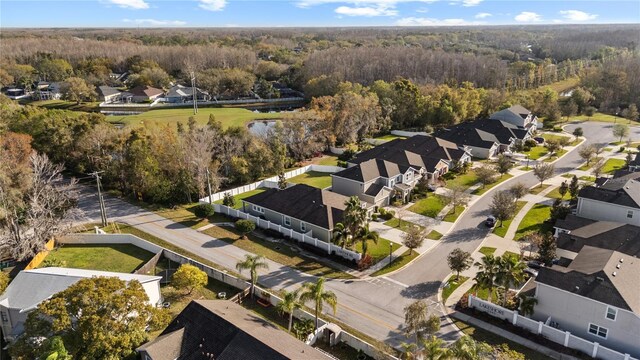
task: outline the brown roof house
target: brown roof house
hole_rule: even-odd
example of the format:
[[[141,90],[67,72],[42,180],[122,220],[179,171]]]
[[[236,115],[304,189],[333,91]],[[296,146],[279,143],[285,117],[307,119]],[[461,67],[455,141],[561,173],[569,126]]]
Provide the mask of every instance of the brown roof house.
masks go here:
[[[164,90],[148,86],[136,86],[129,91],[132,95],[132,101],[137,103],[153,101],[163,96],[164,94]]]

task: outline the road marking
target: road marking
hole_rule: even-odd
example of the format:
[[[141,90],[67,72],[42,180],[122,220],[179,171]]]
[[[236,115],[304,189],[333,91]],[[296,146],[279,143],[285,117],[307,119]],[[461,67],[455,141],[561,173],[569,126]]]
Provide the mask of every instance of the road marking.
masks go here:
[[[342,304],[338,304],[338,308],[343,308],[350,312],[354,313],[381,325],[386,328],[394,331],[398,331],[398,327],[397,326],[393,326],[390,324],[386,322],[373,317],[367,314],[361,312]]]
[[[408,288],[410,286],[403,283],[387,277],[383,277],[384,279],[389,281],[404,288]]]

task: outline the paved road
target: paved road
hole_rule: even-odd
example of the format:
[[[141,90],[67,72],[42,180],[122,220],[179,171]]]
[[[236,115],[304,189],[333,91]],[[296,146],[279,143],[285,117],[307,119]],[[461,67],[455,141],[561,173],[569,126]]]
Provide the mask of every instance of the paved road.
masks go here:
[[[450,273],[446,260],[450,251],[457,247],[472,252],[480,246],[488,232],[482,223],[488,214],[488,209],[493,193],[506,188],[517,181],[529,186],[535,185],[537,180],[532,173],[526,173],[497,186],[473,204],[459,219],[450,232],[434,247],[405,269],[386,277],[363,280],[329,280],[327,287],[337,293],[339,301],[337,318],[368,335],[396,346],[405,339],[402,334],[403,308],[417,299],[426,299],[433,313],[443,315],[443,309],[437,300],[438,288]],[[117,199],[109,198],[106,205],[111,222],[115,219],[133,225],[142,230],[171,242],[223,266],[234,270],[236,262],[247,253],[243,250],[136,207]],[[261,282],[273,288],[293,288],[311,277],[290,268],[271,262],[269,272],[261,276]],[[587,143],[607,143],[615,140],[611,133],[612,124],[594,123],[567,125],[569,133],[579,126],[583,128]],[[555,162],[557,174],[571,171],[582,163],[576,149]],[[79,205],[90,219],[99,219],[99,210],[95,203],[95,195],[88,192]],[[455,328],[444,320],[439,336],[447,340],[453,340],[458,337]],[[632,128],[632,139],[640,138],[640,128]]]

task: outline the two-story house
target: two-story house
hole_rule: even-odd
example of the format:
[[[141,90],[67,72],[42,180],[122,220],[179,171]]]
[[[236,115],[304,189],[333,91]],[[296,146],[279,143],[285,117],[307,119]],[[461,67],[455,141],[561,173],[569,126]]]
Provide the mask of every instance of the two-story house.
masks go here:
[[[419,169],[408,165],[400,165],[396,163],[380,159],[372,159],[333,174],[332,175],[332,191],[341,194],[348,196],[358,196],[362,201],[379,206],[384,206],[389,204],[393,195],[403,199],[407,197],[419,179],[422,175]]]
[[[567,267],[555,265],[549,268],[543,267],[536,278],[535,296],[538,301],[532,318],[569,332],[574,335],[620,352],[628,354],[636,358],[640,357],[640,287],[637,282],[640,272],[640,261],[636,257],[613,250],[594,247],[585,245]]]
[[[207,92],[202,90],[198,88],[187,87],[179,84],[173,86],[167,91],[165,96],[165,100],[170,103],[178,103],[191,102],[193,101],[194,91],[197,101],[207,101],[211,100],[211,96]]]
[[[636,172],[604,180],[600,185],[594,186],[588,186],[581,189],[578,194],[578,201],[576,211],[576,215],[585,218],[595,220],[620,222],[640,226],[640,172]]]
[[[525,108],[520,105],[515,105],[505,109],[501,110],[490,115],[490,119],[495,120],[499,120],[517,126],[518,128],[526,130],[530,135],[538,126],[538,119],[532,112]]]

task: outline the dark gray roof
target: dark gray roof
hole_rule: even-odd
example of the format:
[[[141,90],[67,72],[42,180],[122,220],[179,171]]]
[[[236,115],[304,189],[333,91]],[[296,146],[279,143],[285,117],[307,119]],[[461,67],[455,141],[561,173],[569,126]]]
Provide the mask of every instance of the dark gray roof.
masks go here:
[[[98,89],[99,95],[104,96],[102,97],[114,95],[122,93],[123,92],[114,87],[106,86],[98,86]]]
[[[182,85],[178,85],[180,84],[172,86],[168,91],[167,90],[166,97],[185,97],[192,96],[193,94],[193,88],[191,87],[187,87]],[[204,94],[208,94],[208,93],[198,88],[195,88],[196,92],[197,95]]]
[[[559,235],[557,241],[558,248],[574,252],[580,252],[584,246],[589,246],[617,251],[628,255],[640,257],[640,227],[628,224],[606,221],[591,221],[581,226],[577,226],[572,229],[570,234],[564,233]],[[572,215],[571,215],[566,218],[583,219]],[[557,227],[564,224],[556,224]]]
[[[564,219],[560,219],[556,220],[555,227],[558,228],[568,230],[570,231],[596,222],[598,221],[580,217],[575,215],[570,214]]]
[[[333,176],[345,178],[364,183],[381,177],[386,178],[393,178],[401,174],[403,174],[409,169],[408,165],[399,164],[389,161],[381,159],[370,159],[372,160],[365,161],[359,164],[333,174]]]
[[[567,268],[555,265],[550,268],[542,267],[535,281],[620,308],[640,314],[640,291],[638,291],[637,277],[640,272],[640,262],[637,258],[611,250],[585,246]]]
[[[491,119],[503,120],[511,118],[522,120],[527,118],[532,112],[520,105],[515,105],[505,109],[501,110],[490,115]]]
[[[371,185],[370,185],[368,189],[365,192],[366,195],[373,196],[377,196],[384,187],[385,186],[375,183]]]
[[[630,163],[631,166],[640,166],[640,153],[636,153],[635,157],[634,158]]]
[[[263,192],[244,199],[245,202],[263,207],[305,222],[316,225],[325,229],[332,230],[335,224],[342,221],[343,213],[348,197],[327,190],[323,190],[304,184],[297,184],[284,190],[274,189],[269,189]]]
[[[202,360],[200,359],[233,360],[244,359],[248,360],[329,359],[326,355],[298,340],[294,337],[280,330],[257,315],[233,302],[220,300],[194,300],[171,322],[158,338],[142,346],[137,350],[143,350],[150,354],[163,354],[159,357],[152,357],[153,360],[177,359],[182,360]],[[180,331],[182,335],[171,338],[166,336]],[[177,352],[178,357],[170,357]],[[175,340],[181,338],[180,342]]]
[[[640,172],[632,172],[620,177],[609,179],[599,186],[589,186],[582,188],[579,192],[578,197],[584,198],[635,208],[640,208]]]
[[[436,132],[435,135],[458,144],[490,149],[494,142],[501,144],[507,145],[511,144],[512,139],[523,140],[528,134],[527,130],[520,129],[516,126],[503,121],[487,119],[481,119],[473,121],[464,122],[451,127],[447,129],[442,129]]]

